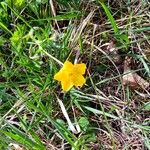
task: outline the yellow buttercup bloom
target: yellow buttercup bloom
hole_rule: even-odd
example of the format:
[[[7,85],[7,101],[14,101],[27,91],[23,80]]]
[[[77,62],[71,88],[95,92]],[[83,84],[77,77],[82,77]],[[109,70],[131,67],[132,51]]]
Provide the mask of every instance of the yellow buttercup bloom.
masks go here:
[[[71,62],[67,61],[66,61],[63,66],[58,73],[55,74],[54,79],[60,81],[61,83],[61,84],[63,91],[67,91],[71,89],[74,86],[78,87],[79,86],[83,86],[83,83],[84,85],[86,81],[84,77],[82,76],[85,74],[86,66],[84,63],[78,64],[72,64]]]

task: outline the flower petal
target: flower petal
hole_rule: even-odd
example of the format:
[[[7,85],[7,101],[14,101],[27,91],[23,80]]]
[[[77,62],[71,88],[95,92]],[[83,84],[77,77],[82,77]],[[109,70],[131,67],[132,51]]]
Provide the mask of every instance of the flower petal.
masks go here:
[[[73,76],[72,79],[73,84],[77,87],[78,86],[83,86],[83,83],[84,85],[86,81],[85,78],[81,75],[77,75],[79,76]]]
[[[76,72],[76,75],[77,73],[82,75],[85,74],[86,66],[83,62],[82,64],[75,64],[74,67],[74,72]]]
[[[65,71],[69,72],[68,73],[72,71],[74,65],[70,62],[69,61],[65,61],[65,62],[62,69]]]
[[[61,84],[63,91],[69,91],[73,86],[73,82],[72,84],[71,80],[64,80],[60,82],[62,83]]]
[[[65,74],[62,70],[62,68],[59,72],[54,75],[54,79],[58,81],[61,81],[65,75]]]

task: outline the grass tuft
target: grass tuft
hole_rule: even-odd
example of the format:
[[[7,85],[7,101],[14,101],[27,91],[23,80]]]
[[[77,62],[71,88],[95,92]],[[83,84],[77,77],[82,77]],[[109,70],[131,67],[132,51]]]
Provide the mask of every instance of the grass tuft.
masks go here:
[[[149,101],[150,97],[150,52],[149,1],[130,1],[126,2],[117,0],[112,2],[100,0],[95,1],[75,0],[48,0],[50,1],[42,0],[1,0],[0,5],[0,149],[15,149],[16,144],[20,149],[27,150],[92,150],[96,149],[105,150],[109,149],[116,150],[129,150],[131,149],[144,150],[150,149],[150,130],[149,123],[150,105]],[[86,80],[86,84],[82,87],[73,87],[69,92],[62,92],[60,83],[54,80],[54,76],[60,69],[66,60],[68,60],[73,63],[85,63],[87,68],[85,76]],[[142,80],[140,81],[132,80],[129,84],[124,84],[124,77],[131,76],[135,74]],[[147,87],[141,87],[142,83],[137,82],[142,82],[146,83]]]

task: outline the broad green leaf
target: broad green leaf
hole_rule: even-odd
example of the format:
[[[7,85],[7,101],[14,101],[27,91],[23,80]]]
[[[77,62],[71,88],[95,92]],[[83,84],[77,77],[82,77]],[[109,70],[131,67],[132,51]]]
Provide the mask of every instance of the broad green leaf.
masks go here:
[[[148,102],[144,104],[144,108],[142,109],[149,111],[150,111],[150,102]]]

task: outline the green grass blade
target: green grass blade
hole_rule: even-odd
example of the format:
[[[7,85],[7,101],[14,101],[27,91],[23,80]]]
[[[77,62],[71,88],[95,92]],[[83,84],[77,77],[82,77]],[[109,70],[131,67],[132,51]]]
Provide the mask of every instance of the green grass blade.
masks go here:
[[[12,35],[14,34],[1,22],[0,23],[0,27],[7,32]]]
[[[108,8],[103,1],[99,0],[98,0],[101,5],[103,8],[110,22],[115,33],[118,33],[119,31],[117,24],[115,20],[110,12]]]
[[[82,106],[89,111],[95,113],[93,114],[104,115],[104,112],[105,113],[105,116],[109,117],[113,119],[120,119],[120,118],[116,116],[102,111],[96,109],[91,107],[86,106]]]

